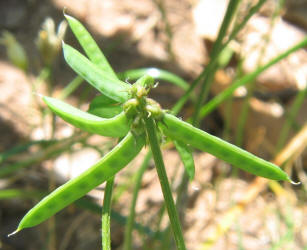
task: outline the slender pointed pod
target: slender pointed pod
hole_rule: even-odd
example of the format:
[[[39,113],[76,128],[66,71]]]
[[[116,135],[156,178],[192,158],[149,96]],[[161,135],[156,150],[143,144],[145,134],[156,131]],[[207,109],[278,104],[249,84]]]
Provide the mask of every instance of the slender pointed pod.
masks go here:
[[[92,62],[98,66],[98,67],[115,79],[118,79],[117,76],[110,65],[103,53],[99,48],[97,44],[90,34],[82,24],[75,18],[66,14],[64,14],[65,17],[69,24],[69,25],[75,36],[84,50],[86,54]]]
[[[165,114],[163,120],[160,125],[166,135],[176,140],[180,141],[198,149],[209,153],[250,173],[270,179],[277,180],[284,180],[291,181],[288,175],[276,165],[260,158],[238,147],[194,127],[190,124],[183,121],[170,114]]]
[[[43,199],[24,216],[15,232],[17,232],[25,228],[32,227],[41,223],[62,209],[81,197],[100,184],[114,176],[119,171],[129,163],[141,150],[144,144],[144,135],[137,137],[134,136],[129,132],[126,137],[117,144],[113,149],[94,165],[80,175],[61,186]]]
[[[66,61],[74,71],[80,75],[94,87],[102,93],[112,99],[122,103],[128,100],[129,98],[128,90],[131,88],[131,85],[129,84],[114,78],[107,74],[96,65],[90,61],[84,56],[76,50],[63,42],[63,47],[64,57]]]
[[[130,129],[130,121],[126,117],[125,113],[123,112],[113,117],[108,119],[97,116],[80,110],[64,102],[54,98],[48,97],[43,97],[44,102],[47,104],[50,109],[64,120],[69,123],[76,127],[88,132],[97,134],[105,136],[116,137],[122,137],[126,135]]]

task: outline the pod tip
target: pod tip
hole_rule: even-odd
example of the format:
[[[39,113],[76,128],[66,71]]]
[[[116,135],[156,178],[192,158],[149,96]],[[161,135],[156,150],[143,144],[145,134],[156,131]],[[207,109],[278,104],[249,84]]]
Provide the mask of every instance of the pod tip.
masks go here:
[[[18,227],[15,231],[7,235],[9,237],[13,236],[14,235],[20,231],[20,229]]]
[[[67,7],[65,5],[63,8],[63,14],[65,17],[69,15],[66,14]]]
[[[33,94],[40,97],[41,98],[43,98],[45,96],[41,94],[36,92],[32,92],[32,94]]]
[[[291,180],[290,179],[290,183],[293,185],[300,185],[302,183],[300,182],[295,182]]]

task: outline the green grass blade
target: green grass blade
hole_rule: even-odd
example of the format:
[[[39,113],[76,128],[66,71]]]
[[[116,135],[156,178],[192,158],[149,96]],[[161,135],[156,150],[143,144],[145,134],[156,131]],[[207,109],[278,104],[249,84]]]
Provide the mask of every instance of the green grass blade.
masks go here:
[[[81,76],[77,76],[66,86],[65,87],[65,88],[61,90],[60,94],[59,99],[63,100],[65,99],[73,93],[82,83],[84,81],[82,77]]]
[[[63,47],[64,57],[66,61],[76,73],[83,77],[87,81],[94,87],[103,94],[110,98],[122,103],[129,99],[128,91],[131,87],[131,85],[111,77],[76,50],[67,44],[63,43]]]
[[[185,94],[181,97],[173,107],[172,110],[172,114],[178,114],[179,112],[187,101],[192,93],[192,92],[199,83],[199,82],[203,80],[208,73],[209,72],[208,67],[214,61],[210,61],[210,63],[192,83],[189,87]],[[221,52],[229,43],[239,32],[244,26],[245,25],[240,25],[235,27],[233,31],[231,33],[228,39],[225,43],[221,45],[220,50]],[[259,2],[253,7],[251,9],[248,14],[244,19],[242,23],[246,23],[250,18],[262,5],[265,0],[259,0]],[[201,116],[201,110],[200,113],[200,120],[205,116]]]
[[[305,87],[305,89],[299,91],[290,109],[288,115],[287,113],[287,118],[281,130],[277,144],[276,148],[276,152],[279,152],[285,144],[289,134],[292,125],[295,120],[295,118],[305,99],[307,94],[307,87]]]
[[[142,179],[143,175],[145,171],[148,167],[152,156],[151,152],[148,152],[144,158],[143,162],[136,175],[135,180],[135,185],[133,191],[132,201],[131,202],[129,215],[125,228],[125,234],[123,246],[123,250],[131,250],[132,248],[132,234],[133,226],[135,222],[135,210],[138,194],[141,187]]]
[[[222,50],[223,41],[227,33],[227,31],[230,25],[236,11],[237,7],[241,0],[230,0],[228,4],[226,12],[224,16],[223,21],[219,30],[218,36],[213,46],[212,50],[210,54],[210,58],[211,60],[209,64],[205,69],[203,81],[200,92],[195,107],[195,111],[193,115],[192,123],[195,125],[198,125],[200,121],[200,113],[202,105],[207,99],[211,86],[213,82],[214,75],[218,67],[217,63],[218,63],[219,56]]]
[[[12,199],[17,198],[21,199],[36,198],[40,198],[44,197],[45,193],[41,191],[37,190],[30,190],[12,189],[2,189],[4,190],[0,190],[0,199]]]
[[[22,168],[24,168],[38,164],[45,160],[54,158],[55,157],[70,149],[73,144],[80,141],[80,140],[84,140],[88,135],[84,134],[85,133],[79,134],[78,133],[71,136],[71,137],[60,140],[52,140],[50,141],[50,145],[48,145],[48,141],[46,141],[46,147],[43,148],[45,149],[30,155],[21,161],[10,163],[3,165],[1,165],[0,170],[0,178],[4,177],[18,171]]]
[[[258,11],[266,1],[267,0],[259,0],[256,4],[249,9],[248,13],[239,24],[238,22],[230,33],[228,38],[226,42],[221,46],[221,50],[225,48],[229,43],[231,41],[238,35],[239,31],[243,29],[244,28],[246,24],[253,15],[258,12]]]
[[[91,61],[95,64],[102,70],[110,76],[110,78],[117,79],[117,76],[110,65],[108,61],[101,50],[99,48],[97,44],[94,40],[90,34],[82,24],[76,19],[66,14],[64,14],[64,15],[68,22],[70,27],[80,44]]]
[[[187,90],[189,87],[189,85],[185,80],[178,76],[168,71],[157,68],[139,68],[141,69],[136,69],[128,70],[122,73],[118,73],[119,78],[123,80],[134,80],[138,79],[142,76],[144,75],[148,75],[152,77],[157,80],[163,80],[171,83],[179,87],[184,90]]]
[[[96,214],[101,215],[102,206],[101,208],[101,206],[85,197],[75,201],[74,204],[83,209],[85,209]],[[134,228],[141,233],[145,233],[149,238],[160,240],[161,238],[161,233],[153,231],[148,227],[144,225],[134,222],[133,225]],[[111,212],[111,219],[113,219],[121,225],[123,226],[127,224],[127,217],[113,210]]]
[[[213,111],[219,105],[227,99],[231,97],[234,91],[241,86],[245,85],[252,81],[263,72],[273,65],[275,64],[289,55],[297,50],[306,46],[307,46],[307,37],[300,42],[283,53],[279,55],[266,64],[259,68],[253,72],[243,77],[234,83],[218,95],[201,108],[200,113],[200,118],[203,118]]]
[[[5,161],[9,158],[24,152],[28,150],[34,145],[38,145],[43,147],[46,146],[53,144],[57,142],[56,140],[32,140],[34,141],[30,141],[23,144],[20,144],[3,152],[0,153],[0,164]],[[1,172],[1,168],[0,171]],[[0,175],[1,177],[1,174]]]
[[[183,95],[175,104],[172,108],[172,110],[171,108],[172,114],[177,115],[185,104],[192,94],[193,91],[196,86],[198,85],[202,78],[202,76],[201,74],[198,78],[193,81],[189,88]]]

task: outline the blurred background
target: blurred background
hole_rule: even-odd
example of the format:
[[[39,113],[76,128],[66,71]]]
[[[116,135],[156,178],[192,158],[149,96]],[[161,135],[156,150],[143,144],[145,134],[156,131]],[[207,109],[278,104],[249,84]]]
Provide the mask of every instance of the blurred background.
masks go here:
[[[189,0],[0,0],[0,231],[0,250],[57,249],[101,249],[101,207],[103,196],[104,184],[90,192],[88,196],[69,206],[46,222],[8,238],[7,234],[14,231],[23,215],[45,195],[69,179],[78,175],[97,161],[116,144],[116,140],[89,134],[79,131],[53,115],[46,107],[37,94],[41,94],[59,98],[86,111],[91,100],[97,95],[97,91],[75,74],[64,61],[61,48],[62,40],[84,53],[64,20],[63,11],[81,21],[93,36],[115,70],[123,80],[133,83],[135,79],[133,69],[156,68],[146,72],[155,75],[161,69],[171,72],[181,78],[172,81],[191,84],[210,62],[210,52],[217,37],[229,1]],[[184,170],[178,154],[171,145],[164,149],[163,154],[175,198],[178,191],[182,200],[179,208],[187,249],[307,249],[307,160],[306,156],[307,132],[306,120],[307,48],[298,50],[271,67],[244,87],[237,89],[230,100],[226,101],[200,122],[200,127],[204,130],[239,146],[282,167],[294,180],[303,183],[298,186],[270,181],[247,174],[204,152],[194,152],[196,171],[195,179],[186,185],[182,178]],[[207,101],[222,92],[234,82],[255,71],[260,67],[305,38],[307,27],[307,0],[270,0],[264,1],[242,0],[237,7],[231,27],[237,27],[258,3],[259,8],[222,52],[219,58],[219,66],[214,73]],[[137,202],[132,249],[175,249],[172,241],[159,182],[152,161],[143,176]],[[112,249],[123,249],[125,226],[129,212],[136,175],[146,153],[147,147],[131,164],[116,175],[112,211]],[[187,89],[188,85],[182,88],[170,80],[160,79],[158,87],[152,90],[151,97],[155,99],[166,109],[171,109]],[[201,91],[196,88],[192,97],[180,111],[179,116],[187,120],[195,111],[195,99]]]

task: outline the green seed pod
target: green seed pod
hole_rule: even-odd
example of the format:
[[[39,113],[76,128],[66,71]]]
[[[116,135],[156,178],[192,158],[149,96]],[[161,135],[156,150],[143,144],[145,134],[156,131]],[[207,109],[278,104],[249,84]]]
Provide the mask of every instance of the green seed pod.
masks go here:
[[[116,101],[120,103],[123,103],[129,99],[129,95],[128,93],[131,85],[114,78],[108,74],[107,74],[102,70],[95,64],[90,61],[76,50],[67,44],[63,43],[63,47],[64,57],[66,61],[71,67],[75,71],[87,81],[94,87],[103,94]]]
[[[181,120],[170,114],[165,114],[160,125],[166,135],[174,139],[192,146],[196,148],[209,153],[250,173],[270,179],[277,180],[284,180],[291,181],[288,175],[277,166],[274,164],[264,160],[248,152],[217,137],[211,135]]]
[[[103,158],[90,168],[77,177],[69,181],[58,188],[42,200],[25,215],[21,221],[17,229],[13,234],[25,228],[36,226],[84,195],[97,186],[112,177],[130,162],[132,161],[142,148],[144,144],[144,136],[135,137],[129,132],[126,137],[122,140],[107,154]]]
[[[130,128],[130,122],[123,111],[120,114],[108,119],[99,117],[89,113],[80,110],[66,103],[54,98],[48,97],[43,97],[44,102],[47,104],[50,109],[64,120],[69,123],[85,131],[105,136],[116,137],[120,137],[125,136],[128,132]]]
[[[102,70],[106,73],[108,74],[108,76],[114,79],[117,79],[116,73],[115,73],[104,55],[90,34],[82,24],[76,19],[66,14],[64,15],[68,22],[70,27],[84,50],[91,61],[95,64]]]

